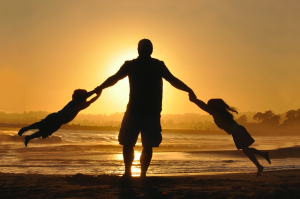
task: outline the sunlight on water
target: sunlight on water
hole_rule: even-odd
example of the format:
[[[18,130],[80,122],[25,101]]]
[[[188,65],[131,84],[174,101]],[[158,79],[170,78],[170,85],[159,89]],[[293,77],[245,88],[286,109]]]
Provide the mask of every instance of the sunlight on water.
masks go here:
[[[139,153],[135,152],[134,155],[134,160],[140,160],[141,153]]]
[[[140,176],[141,170],[140,166],[134,166],[134,164],[131,168],[132,172],[132,176]]]
[[[112,157],[112,159],[117,160],[123,160],[123,155],[121,154],[113,154]]]
[[[0,172],[19,173],[58,174],[70,175],[80,173],[95,175],[107,174],[112,175],[122,175],[124,172],[124,165],[122,151],[122,147],[117,143],[118,131],[113,131],[59,130],[49,138],[32,140],[26,148],[24,145],[24,136],[21,137],[17,135],[17,131],[0,131]],[[167,133],[163,135],[163,142],[159,148],[154,148],[153,158],[150,166],[148,170],[148,175],[180,175],[223,172],[255,172],[256,168],[244,155],[241,151],[236,150],[231,137],[227,135],[196,135],[180,133]],[[287,147],[300,146],[300,136],[255,136],[255,142],[254,147],[258,149],[268,150]],[[269,165],[263,158],[258,158],[262,165],[268,170],[294,169],[300,167],[300,159],[288,155],[299,153],[297,148],[292,148],[284,159],[272,159],[273,151],[270,155],[273,164]],[[140,164],[141,148],[139,148],[141,144],[139,139],[137,144],[132,169],[132,173],[135,177],[140,175]],[[233,150],[229,153],[224,153],[224,150]]]

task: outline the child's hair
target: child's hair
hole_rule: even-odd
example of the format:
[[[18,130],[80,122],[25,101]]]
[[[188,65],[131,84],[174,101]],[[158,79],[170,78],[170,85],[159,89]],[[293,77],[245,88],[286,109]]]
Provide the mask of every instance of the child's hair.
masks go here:
[[[238,113],[238,112],[235,107],[231,107],[227,104],[221,99],[210,99],[207,104],[210,109],[214,111],[218,112],[225,121],[229,121],[233,119],[233,115],[229,112],[233,112]]]
[[[78,98],[78,97],[82,96],[82,95],[87,93],[88,92],[84,89],[76,89],[73,94],[72,97],[72,99]]]

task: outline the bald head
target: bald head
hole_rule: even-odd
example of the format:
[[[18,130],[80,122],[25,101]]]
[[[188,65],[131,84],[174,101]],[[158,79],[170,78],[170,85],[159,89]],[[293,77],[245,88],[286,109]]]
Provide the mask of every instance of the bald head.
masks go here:
[[[150,56],[152,54],[153,50],[153,46],[150,40],[148,39],[143,39],[139,41],[138,46],[138,52],[140,56]]]

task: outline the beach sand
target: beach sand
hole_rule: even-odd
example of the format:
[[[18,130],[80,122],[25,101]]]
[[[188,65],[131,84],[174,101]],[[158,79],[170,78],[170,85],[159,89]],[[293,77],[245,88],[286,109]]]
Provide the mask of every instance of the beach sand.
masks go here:
[[[134,177],[131,181],[125,181],[120,178],[122,177],[105,175],[97,176],[93,176],[78,174],[70,176],[54,175],[24,174],[16,174],[0,173],[0,198],[121,198],[198,198],[242,198],[240,199],[249,198],[300,198],[300,170],[281,170],[279,171],[267,171],[262,173],[262,176],[256,178],[255,173],[236,173],[212,175],[176,176],[170,176],[148,177],[145,181],[141,181],[138,177]]]

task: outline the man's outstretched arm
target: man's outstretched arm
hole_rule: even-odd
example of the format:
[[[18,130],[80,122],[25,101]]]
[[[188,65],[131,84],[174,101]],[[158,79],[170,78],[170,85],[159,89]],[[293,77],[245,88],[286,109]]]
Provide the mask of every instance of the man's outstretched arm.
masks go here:
[[[123,65],[118,72],[114,75],[108,78],[99,86],[95,88],[95,92],[98,93],[99,93],[104,89],[106,88],[114,85],[120,80],[127,76],[126,68],[123,66],[125,65]]]
[[[171,74],[167,68],[164,73],[164,76],[163,76],[165,80],[169,82],[171,85],[180,90],[188,92],[190,97],[195,98],[196,98],[196,96],[191,88],[190,88],[184,83],[180,80]]]
[[[181,90],[185,91],[189,93],[193,92],[193,90],[187,86],[187,85],[177,78],[172,75],[173,76],[167,79],[165,78],[171,85],[180,90]]]

